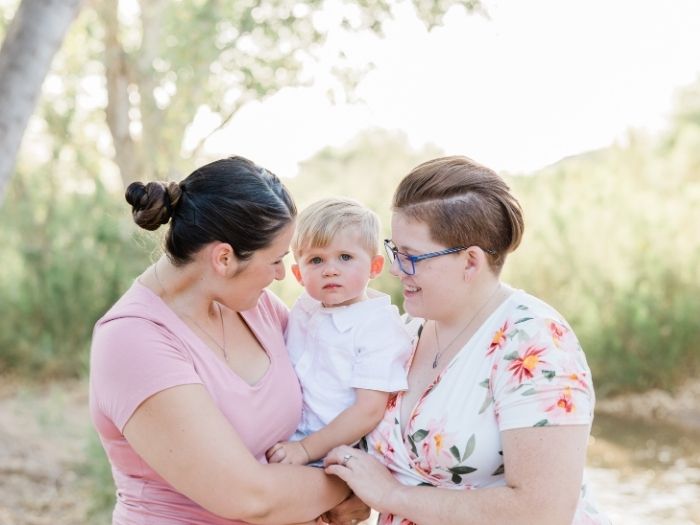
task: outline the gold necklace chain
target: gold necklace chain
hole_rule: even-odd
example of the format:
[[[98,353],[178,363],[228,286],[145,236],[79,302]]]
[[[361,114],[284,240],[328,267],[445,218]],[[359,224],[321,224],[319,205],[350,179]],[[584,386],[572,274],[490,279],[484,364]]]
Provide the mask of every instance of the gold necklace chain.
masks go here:
[[[225,330],[225,326],[224,322],[222,309],[220,304],[216,302],[219,311],[221,323],[222,339],[223,345],[221,344],[208,332],[192,317],[186,314],[182,314],[193,322],[199,329],[202,332],[223,352],[223,355],[226,362],[229,362],[229,360],[226,348]]]
[[[228,364],[229,360],[226,348],[225,326],[222,309],[220,304],[216,302],[218,309],[221,323],[222,339],[223,345],[221,344],[190,315],[183,313],[180,314],[194,323],[196,327],[214,343],[223,353],[224,359]],[[154,265],[154,274],[157,281],[163,291],[167,296],[167,291],[160,278],[157,271],[158,261]]]
[[[495,289],[477,311],[469,320],[465,326],[460,331],[441,351],[440,348],[440,342],[437,327],[437,322],[433,321],[434,330],[437,346],[437,350],[432,365],[433,369],[437,368],[440,359],[444,353],[469,327],[472,323],[491,301],[495,297],[497,292],[501,289],[501,285],[499,282]]]

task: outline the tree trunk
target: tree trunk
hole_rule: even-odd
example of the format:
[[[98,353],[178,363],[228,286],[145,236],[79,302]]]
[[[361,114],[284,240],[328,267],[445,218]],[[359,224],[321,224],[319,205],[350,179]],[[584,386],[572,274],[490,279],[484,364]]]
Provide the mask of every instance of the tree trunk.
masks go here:
[[[141,9],[142,39],[136,66],[137,73],[135,79],[138,85],[140,97],[140,111],[142,127],[142,142],[144,151],[150,152],[149,161],[144,174],[148,180],[161,179],[166,178],[166,172],[162,164],[163,160],[172,161],[174,157],[169,155],[165,150],[163,137],[165,116],[164,110],[159,107],[156,101],[155,94],[157,83],[153,68],[154,60],[160,55],[163,37],[162,32],[162,15],[168,3],[166,0],[143,0],[139,2]],[[176,145],[175,153],[179,152],[180,143]]]
[[[17,155],[26,127],[35,107],[41,88],[54,56],[59,49],[72,22],[76,17],[81,5],[81,0],[22,0],[9,27],[0,52],[0,206],[3,202],[6,187],[13,173]]]
[[[130,183],[141,178],[142,164],[138,146],[131,134],[130,125],[131,121],[130,114],[131,104],[129,98],[130,75],[128,58],[119,39],[118,0],[104,0],[99,7],[99,12],[104,25],[105,35],[105,54],[104,61],[108,100],[106,111],[106,119],[112,138],[114,149],[114,159],[119,169],[121,177],[125,187]]]

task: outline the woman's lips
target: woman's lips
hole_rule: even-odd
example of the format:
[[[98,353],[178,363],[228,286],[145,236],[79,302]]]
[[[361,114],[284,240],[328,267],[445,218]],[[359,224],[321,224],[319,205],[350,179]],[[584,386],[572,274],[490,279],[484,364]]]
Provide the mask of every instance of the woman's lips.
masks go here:
[[[405,297],[406,296],[410,296],[416,294],[421,291],[421,287],[406,285],[404,283],[403,289]]]

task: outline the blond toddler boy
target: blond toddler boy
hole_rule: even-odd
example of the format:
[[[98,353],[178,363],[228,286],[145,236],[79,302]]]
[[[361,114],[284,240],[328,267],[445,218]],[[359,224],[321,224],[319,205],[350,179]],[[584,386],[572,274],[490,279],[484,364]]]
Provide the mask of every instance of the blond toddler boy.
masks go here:
[[[367,287],[369,281],[381,273],[385,259],[379,252],[379,220],[374,213],[353,200],[335,198],[318,201],[300,213],[292,246],[295,263],[291,270],[305,290],[291,310],[286,337],[289,354],[301,384],[303,397],[302,421],[290,441],[281,442],[269,449],[267,455],[270,462],[301,464],[318,462],[333,448],[342,444],[352,445],[376,427],[382,417],[390,393],[407,389],[405,365],[411,350],[411,343],[397,310],[387,295]]]

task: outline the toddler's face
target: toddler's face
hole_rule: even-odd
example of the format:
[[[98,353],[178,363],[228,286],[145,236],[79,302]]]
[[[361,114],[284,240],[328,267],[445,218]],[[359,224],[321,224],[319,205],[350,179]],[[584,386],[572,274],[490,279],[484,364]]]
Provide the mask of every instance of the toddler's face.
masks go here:
[[[305,248],[300,254],[297,263],[293,265],[292,270],[297,279],[305,288],[311,297],[322,302],[324,306],[344,306],[366,299],[366,287],[369,280],[380,273],[383,265],[383,257],[379,255],[371,256],[361,244],[360,235],[356,228],[347,228],[336,235],[328,246],[322,247]]]

